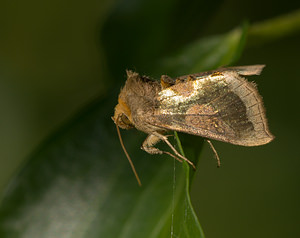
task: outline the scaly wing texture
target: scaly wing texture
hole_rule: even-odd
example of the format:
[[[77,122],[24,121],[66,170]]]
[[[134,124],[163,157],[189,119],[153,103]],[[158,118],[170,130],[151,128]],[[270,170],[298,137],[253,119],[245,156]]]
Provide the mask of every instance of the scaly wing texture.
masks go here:
[[[262,100],[255,86],[243,78],[233,70],[217,72],[210,75],[199,76],[196,74],[183,80],[182,79],[172,86],[161,91],[157,96],[158,106],[152,115],[145,117],[148,123],[154,126],[170,130],[174,130],[209,138],[244,146],[254,146],[266,144],[274,138],[270,132],[268,127]]]

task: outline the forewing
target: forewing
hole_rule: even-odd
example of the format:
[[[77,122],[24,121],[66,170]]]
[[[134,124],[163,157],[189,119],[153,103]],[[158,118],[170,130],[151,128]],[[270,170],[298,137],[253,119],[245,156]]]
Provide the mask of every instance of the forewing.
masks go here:
[[[209,76],[218,73],[223,73],[232,72],[237,73],[237,74],[242,76],[259,75],[265,66],[266,65],[249,65],[247,66],[236,66],[232,67],[220,68],[215,70],[203,72],[187,75],[181,76],[177,78],[180,80],[184,80],[191,76],[196,78]]]
[[[249,146],[253,146],[265,144],[271,141],[273,137],[269,131],[261,97],[258,93],[254,85],[243,78],[237,72],[231,71],[224,71],[202,76],[192,75],[195,80],[182,80],[174,85],[161,91],[157,98],[158,102],[158,106],[153,115],[147,118],[147,122],[152,125],[166,129],[179,131],[240,145]]]

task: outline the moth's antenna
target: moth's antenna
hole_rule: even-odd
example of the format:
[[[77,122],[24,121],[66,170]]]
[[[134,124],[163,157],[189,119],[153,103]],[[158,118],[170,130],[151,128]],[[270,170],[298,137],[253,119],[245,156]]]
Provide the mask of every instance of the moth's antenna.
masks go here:
[[[220,167],[220,159],[217,152],[212,143],[210,140],[206,139],[206,140],[210,146],[214,153],[217,161],[217,167]]]
[[[142,186],[141,182],[137,173],[134,166],[132,161],[129,155],[126,150],[125,146],[124,146],[120,131],[118,126],[116,124],[117,132],[119,137],[120,143],[125,154],[130,164],[134,174],[136,178],[139,185],[140,186]]]

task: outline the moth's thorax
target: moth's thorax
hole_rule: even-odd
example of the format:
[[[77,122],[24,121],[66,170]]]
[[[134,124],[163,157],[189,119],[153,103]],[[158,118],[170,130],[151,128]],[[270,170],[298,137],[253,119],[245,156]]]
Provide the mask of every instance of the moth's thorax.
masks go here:
[[[156,105],[157,99],[157,95],[161,90],[161,86],[159,82],[152,80],[145,76],[141,76],[137,73],[131,71],[127,71],[127,78],[126,82],[119,95],[117,107],[116,105],[115,109],[115,113],[113,119],[116,124],[123,129],[129,129],[134,127],[144,132],[149,133],[154,130],[152,125],[151,127],[146,121],[147,115],[153,115]]]

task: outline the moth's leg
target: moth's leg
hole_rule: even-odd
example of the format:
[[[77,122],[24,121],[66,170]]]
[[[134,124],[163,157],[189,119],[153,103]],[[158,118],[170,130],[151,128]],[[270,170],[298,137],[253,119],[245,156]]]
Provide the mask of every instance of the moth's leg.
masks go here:
[[[154,147],[161,139],[155,135],[151,134],[152,135],[148,135],[148,136],[143,143],[141,149],[145,151],[150,154],[167,154],[172,157],[179,161],[180,162],[182,162],[182,160],[181,160],[172,154],[166,151],[159,150],[158,148]]]
[[[154,132],[153,135],[154,135],[159,138],[159,139],[164,141],[172,150],[177,156],[184,160],[188,163],[195,169],[196,169],[195,165],[189,160],[185,157],[180,154],[172,145],[168,140],[167,137],[156,132]]]
[[[142,149],[148,153],[151,154],[162,154],[164,153],[160,150],[154,147],[154,145],[156,145],[160,140],[159,138],[155,136],[150,134],[150,136],[149,134],[143,143],[141,149]]]
[[[210,146],[214,153],[217,161],[217,167],[220,167],[220,159],[217,152],[212,143],[210,140],[206,139],[206,140]]]
[[[170,134],[166,135],[163,135],[168,138],[169,137],[174,137],[174,134]]]

